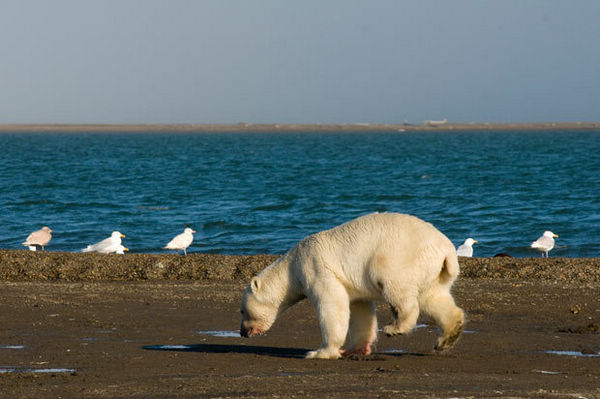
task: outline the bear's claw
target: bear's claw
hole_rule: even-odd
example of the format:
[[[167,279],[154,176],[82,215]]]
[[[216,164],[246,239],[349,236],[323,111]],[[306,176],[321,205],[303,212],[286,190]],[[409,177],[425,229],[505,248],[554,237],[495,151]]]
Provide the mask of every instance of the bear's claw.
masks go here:
[[[395,326],[391,325],[387,325],[383,327],[383,332],[389,337],[391,337],[397,335],[401,335],[402,333],[402,332],[398,330]]]

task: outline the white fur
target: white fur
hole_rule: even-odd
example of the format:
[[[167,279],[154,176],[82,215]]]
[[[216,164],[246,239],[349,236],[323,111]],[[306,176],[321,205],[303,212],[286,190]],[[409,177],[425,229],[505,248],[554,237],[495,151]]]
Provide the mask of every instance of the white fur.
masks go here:
[[[356,353],[369,354],[376,338],[377,326],[374,300],[382,300],[390,304],[395,320],[382,329],[389,336],[410,332],[415,326],[421,309],[430,316],[444,329],[435,349],[443,350],[452,346],[460,334],[464,323],[463,311],[457,307],[450,293],[450,287],[460,272],[455,248],[449,239],[430,224],[412,216],[392,213],[374,213],[356,219],[334,228],[309,236],[253,279],[246,289],[241,303],[242,321],[240,332],[242,336],[252,336],[266,332],[281,313],[297,302],[306,297],[314,304],[321,329],[322,343],[320,348],[307,354],[308,358],[338,358],[343,353]],[[349,350],[340,352],[348,334]]]

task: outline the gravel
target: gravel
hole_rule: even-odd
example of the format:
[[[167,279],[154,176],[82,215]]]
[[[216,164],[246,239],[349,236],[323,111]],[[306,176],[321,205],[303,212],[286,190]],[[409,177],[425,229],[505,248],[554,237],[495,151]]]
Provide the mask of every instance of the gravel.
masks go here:
[[[88,253],[47,252],[35,252],[24,250],[0,250],[0,280],[7,281],[98,281],[179,280],[247,280],[277,259],[278,255],[232,255],[190,254],[186,256],[171,254],[129,254],[123,255]],[[593,283],[600,282],[600,258],[523,258],[500,257],[496,258],[459,258],[461,266],[461,279],[486,279],[541,280],[561,282],[572,282]]]

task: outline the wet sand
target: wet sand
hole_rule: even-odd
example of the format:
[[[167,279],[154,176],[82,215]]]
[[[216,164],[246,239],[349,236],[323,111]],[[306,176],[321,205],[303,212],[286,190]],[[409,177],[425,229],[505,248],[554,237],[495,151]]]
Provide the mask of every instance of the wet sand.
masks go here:
[[[600,397],[600,259],[483,258],[461,259],[462,273],[454,288],[455,298],[470,317],[464,334],[451,352],[437,356],[432,350],[438,331],[426,318],[419,319],[419,328],[407,336],[388,338],[380,334],[374,356],[357,356],[335,361],[302,360],[303,353],[320,345],[320,336],[313,308],[306,300],[287,311],[266,336],[249,339],[238,337],[240,297],[249,278],[277,256],[157,255],[108,255],[0,251],[0,397],[126,397],[153,398],[176,397],[335,397],[524,397],[541,398]],[[383,305],[378,308],[380,326],[390,321],[389,310]]]

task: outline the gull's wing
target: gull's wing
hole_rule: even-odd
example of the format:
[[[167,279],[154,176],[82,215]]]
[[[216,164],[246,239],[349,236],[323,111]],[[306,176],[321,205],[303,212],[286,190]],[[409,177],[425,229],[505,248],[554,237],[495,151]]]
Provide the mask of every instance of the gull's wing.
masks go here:
[[[554,245],[554,239],[550,237],[542,236],[539,238],[531,244],[532,249],[533,248],[542,248],[540,249],[552,248]]]
[[[457,249],[457,255],[460,256],[472,256],[472,248],[465,244],[461,244]]]
[[[38,230],[33,232],[28,236],[26,240],[22,245],[28,246],[31,245],[37,245],[44,246],[49,242],[51,238],[51,234],[45,231],[41,230]]]
[[[116,243],[112,240],[112,237],[107,238],[95,244],[89,245],[81,252],[92,252],[107,253],[114,252],[120,243]]]
[[[165,247],[167,249],[181,249],[186,248],[190,245],[193,240],[193,237],[190,233],[190,235],[183,233],[181,233],[172,239]]]

